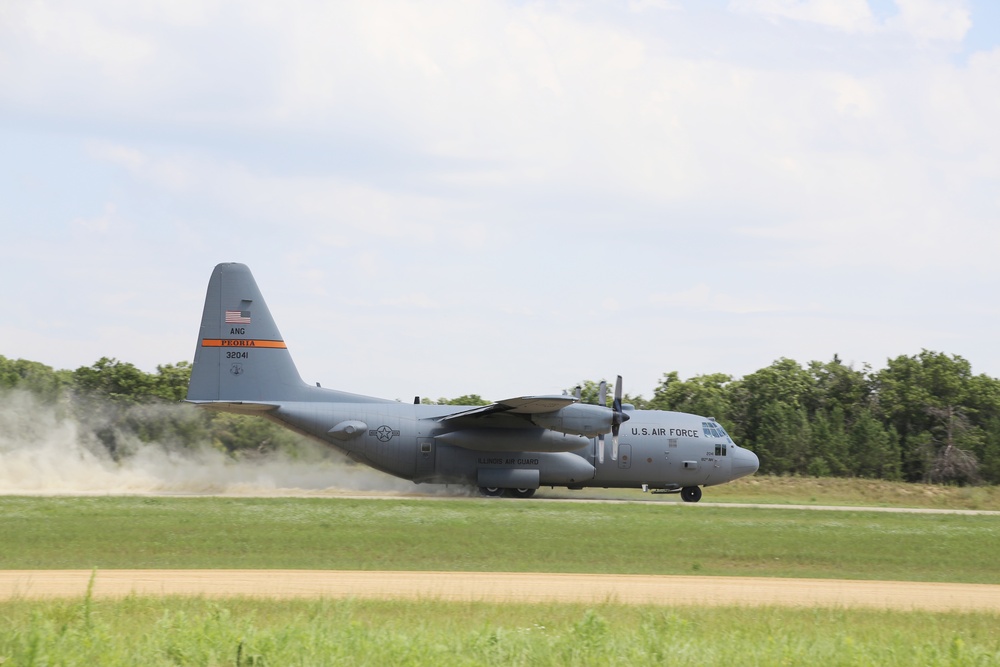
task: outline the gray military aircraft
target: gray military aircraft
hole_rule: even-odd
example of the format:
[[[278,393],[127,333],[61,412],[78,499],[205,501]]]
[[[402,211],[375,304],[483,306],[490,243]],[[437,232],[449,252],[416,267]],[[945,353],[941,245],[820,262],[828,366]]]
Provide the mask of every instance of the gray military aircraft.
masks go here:
[[[599,405],[581,403],[578,395],[521,396],[482,406],[459,406],[411,404],[311,386],[302,380],[247,265],[226,263],[216,266],[209,283],[186,401],[208,409],[260,416],[331,446],[358,462],[416,483],[449,483],[476,486],[485,496],[531,497],[540,486],[630,488],[680,494],[684,501],[697,502],[702,495],[701,487],[721,484],[757,472],[759,461],[754,453],[735,444],[715,419],[688,414],[653,410],[638,410],[622,402],[622,381],[618,376],[611,407],[606,407],[606,385],[602,384]],[[605,435],[612,434],[610,452]]]

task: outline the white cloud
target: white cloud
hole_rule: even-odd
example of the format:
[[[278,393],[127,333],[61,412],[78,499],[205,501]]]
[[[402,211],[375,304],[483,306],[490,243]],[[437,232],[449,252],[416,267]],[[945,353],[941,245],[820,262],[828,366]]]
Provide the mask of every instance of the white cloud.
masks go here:
[[[150,41],[134,30],[119,29],[110,23],[107,16],[97,16],[93,12],[83,10],[74,5],[55,7],[47,3],[33,2],[14,5],[15,9],[7,13],[4,22],[7,28],[21,29],[45,52],[68,60],[82,59],[96,63],[105,74],[127,78],[136,72],[152,54],[154,49]],[[21,14],[15,10],[24,9]]]
[[[629,0],[628,5],[630,11],[638,13],[642,13],[650,10],[667,11],[677,11],[682,9],[682,3],[671,0]]]
[[[848,32],[865,32],[875,30],[876,24],[867,0],[732,0],[729,7],[735,11],[760,14],[773,19],[786,19],[816,24],[831,28]]]
[[[895,0],[897,12],[883,22],[876,19],[867,0],[731,0],[730,7],[733,11],[761,15],[773,20],[781,19],[814,24],[849,33],[871,33],[882,31],[899,32],[920,40],[937,40],[960,42],[972,26],[969,9],[965,0]]]
[[[412,308],[430,310],[440,309],[442,305],[434,299],[422,292],[402,294],[396,297],[383,299],[379,302],[383,305],[402,308]]]
[[[654,305],[696,312],[717,312],[733,314],[770,313],[791,310],[786,306],[782,306],[765,297],[744,294],[738,296],[722,293],[705,283],[699,283],[688,289],[675,292],[650,294],[648,301]],[[804,307],[800,304],[794,309],[800,311]]]
[[[961,42],[972,25],[969,10],[964,0],[895,0],[900,13],[886,23],[890,28],[899,29],[918,39],[925,40],[941,40],[955,42]]]
[[[254,113],[233,112],[263,132],[297,130],[324,140],[348,127],[366,141],[386,134],[421,168],[425,187],[402,191],[386,184],[315,172],[292,175],[204,155],[161,152],[154,158],[128,146],[106,146],[97,152],[143,179],[179,196],[211,198],[240,219],[265,221],[308,230],[322,246],[344,248],[374,237],[424,245],[457,244],[480,249],[517,239],[536,219],[510,215],[501,226],[481,213],[497,198],[535,188],[567,195],[597,195],[689,210],[711,205],[732,212],[732,219],[711,221],[709,230],[804,242],[812,259],[823,265],[851,264],[881,257],[879,248],[894,239],[901,250],[883,261],[920,268],[966,252],[947,232],[965,224],[965,234],[988,241],[974,208],[958,222],[943,212],[952,189],[993,177],[967,169],[987,170],[998,133],[990,119],[1000,113],[995,93],[996,58],[977,57],[966,70],[946,62],[916,60],[907,67],[854,72],[749,65],[728,60],[687,58],[650,48],[649,39],[615,25],[585,22],[549,6],[485,2],[471,8],[464,2],[430,7],[377,3],[349,7],[304,3],[291,12],[258,8],[240,19],[271,35],[262,48],[272,51],[281,70]],[[868,30],[872,19],[866,3],[767,1],[734,3],[738,9],[826,25],[847,32]],[[926,4],[900,6],[901,16],[917,25],[921,16],[961,17],[960,8]],[[632,230],[685,228],[684,217],[659,215],[643,220],[625,220]],[[602,218],[548,216],[545,225],[596,232]],[[982,158],[947,166],[933,152],[956,142]],[[480,201],[459,202],[438,188],[479,193]],[[954,182],[937,181],[939,172]]]
[[[71,221],[71,227],[82,231],[89,234],[105,235],[112,230],[113,220],[117,212],[117,206],[113,203],[109,202],[105,206],[102,214],[96,217],[84,218],[76,218]]]
[[[316,229],[325,244],[336,247],[358,245],[358,237],[404,238],[433,240],[437,233],[430,221],[448,217],[441,214],[445,204],[430,197],[393,193],[335,176],[290,176],[259,172],[239,162],[223,161],[193,154],[148,154],[128,146],[99,144],[92,148],[92,155],[126,168],[137,180],[148,183],[175,196],[210,200],[245,221],[254,221],[258,224],[279,224],[289,228],[322,224],[327,229]]]
[[[86,147],[89,154],[99,160],[104,160],[127,168],[135,172],[146,165],[147,159],[143,152],[136,148],[99,141],[88,141]]]

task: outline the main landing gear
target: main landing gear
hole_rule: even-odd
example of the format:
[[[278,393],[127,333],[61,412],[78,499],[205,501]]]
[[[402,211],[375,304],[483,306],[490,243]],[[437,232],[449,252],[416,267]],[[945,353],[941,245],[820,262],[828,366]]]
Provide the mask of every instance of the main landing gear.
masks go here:
[[[523,498],[521,499],[531,498],[535,493],[536,489],[532,488],[517,489],[513,488],[508,489],[497,487],[479,487],[479,491],[482,496],[491,497],[497,497],[504,496],[514,498]]]
[[[681,489],[680,493],[681,497],[684,502],[698,502],[702,496],[702,491],[700,487],[696,486],[689,486]]]

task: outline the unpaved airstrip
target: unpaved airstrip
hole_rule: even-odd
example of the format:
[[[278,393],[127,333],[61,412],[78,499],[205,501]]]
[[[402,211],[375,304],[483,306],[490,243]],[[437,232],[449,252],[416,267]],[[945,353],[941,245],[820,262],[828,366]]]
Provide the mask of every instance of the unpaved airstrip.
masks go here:
[[[131,595],[161,596],[252,597],[275,599],[304,598],[469,601],[527,603],[546,602],[716,606],[720,605],[867,608],[913,611],[983,611],[1000,613],[1000,585],[924,582],[704,576],[480,572],[284,570],[0,570],[0,600],[27,599],[84,598],[89,587],[94,598],[119,598]],[[725,506],[826,511],[860,511],[1000,515],[991,511],[834,506],[729,504]],[[345,497],[395,499],[402,497],[434,500],[442,497],[416,494],[345,494]],[[630,503],[636,500],[551,498],[548,502]]]
[[[505,602],[553,602],[673,605],[708,605],[823,607],[939,611],[979,611],[1000,612],[1000,585],[914,582],[648,575],[377,571],[244,570],[0,570],[0,600],[85,597],[93,575],[91,595],[96,598],[121,598],[129,595],[226,597],[243,596],[276,599],[311,598],[339,598]]]

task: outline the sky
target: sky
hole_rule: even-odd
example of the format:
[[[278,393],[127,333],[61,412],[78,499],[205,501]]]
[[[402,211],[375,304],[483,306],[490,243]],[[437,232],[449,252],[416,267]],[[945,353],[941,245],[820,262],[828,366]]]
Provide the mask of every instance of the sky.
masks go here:
[[[650,397],[665,372],[744,376],[782,357],[884,367],[887,359],[928,349],[963,356],[978,374],[1000,375],[1000,4],[992,0],[640,0],[612,2],[264,2],[257,0],[5,0],[0,7],[0,355],[72,369],[112,356],[146,370],[193,358],[207,280],[217,262],[249,264],[305,381],[357,393],[406,400],[478,394],[491,399],[559,392],[579,382],[624,375],[625,392]]]

